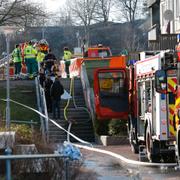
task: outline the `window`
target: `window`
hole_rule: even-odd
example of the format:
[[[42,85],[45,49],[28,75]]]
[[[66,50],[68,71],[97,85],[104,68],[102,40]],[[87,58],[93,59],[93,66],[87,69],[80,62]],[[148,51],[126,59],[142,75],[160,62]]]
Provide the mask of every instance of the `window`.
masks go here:
[[[99,50],[98,51],[98,57],[109,57],[110,55],[109,50],[105,49],[101,49]]]
[[[161,18],[162,16],[161,21],[161,25],[164,26],[165,24],[165,20],[163,16],[165,11],[165,4],[163,2],[161,5]]]
[[[99,73],[98,78],[99,78],[99,82],[100,92],[105,92],[114,93],[116,94],[123,93],[125,88],[125,76],[124,72],[102,72],[104,73]]]
[[[176,17],[179,17],[180,15],[180,0],[176,0],[176,5],[175,3],[176,11]]]

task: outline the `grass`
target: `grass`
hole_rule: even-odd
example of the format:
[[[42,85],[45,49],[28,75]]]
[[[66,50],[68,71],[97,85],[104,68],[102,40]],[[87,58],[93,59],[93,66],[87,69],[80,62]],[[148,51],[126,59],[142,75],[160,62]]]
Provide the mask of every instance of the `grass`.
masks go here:
[[[33,108],[37,109],[36,100],[36,96],[35,87],[29,86],[18,86],[18,85],[16,86],[10,90],[10,99],[14,100],[20,103],[24,104]],[[10,114],[11,120],[29,121],[32,120],[38,122],[39,122],[39,116],[34,112],[33,111],[16,104],[12,102],[10,102]],[[1,113],[4,120],[5,120],[5,114],[6,102],[0,101],[0,113]],[[6,99],[6,88],[4,88],[0,87],[0,99]]]

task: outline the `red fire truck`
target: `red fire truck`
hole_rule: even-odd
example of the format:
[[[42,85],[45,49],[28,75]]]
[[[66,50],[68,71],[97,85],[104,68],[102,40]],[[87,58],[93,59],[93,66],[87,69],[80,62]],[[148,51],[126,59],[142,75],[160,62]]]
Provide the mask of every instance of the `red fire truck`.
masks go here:
[[[147,154],[148,159],[153,162],[171,162],[176,160],[175,146],[177,130],[179,125],[179,121],[176,117],[176,110],[175,106],[178,95],[177,86],[177,64],[175,61],[174,52],[168,51],[159,51],[154,55],[139,61],[130,67],[130,83],[129,96],[130,110],[128,127],[129,131],[129,137],[131,146],[133,151],[137,153],[142,145],[145,147]]]

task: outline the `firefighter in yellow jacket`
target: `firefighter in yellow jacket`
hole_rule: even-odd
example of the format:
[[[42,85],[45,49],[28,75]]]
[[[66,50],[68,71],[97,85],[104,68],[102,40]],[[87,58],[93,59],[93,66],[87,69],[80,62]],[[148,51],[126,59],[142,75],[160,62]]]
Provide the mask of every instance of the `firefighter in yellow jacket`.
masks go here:
[[[69,71],[70,61],[71,57],[72,59],[72,55],[68,47],[65,47],[64,50],[64,54],[63,58],[65,61],[65,66],[67,77],[68,79],[70,76]]]
[[[15,48],[12,53],[12,56],[15,67],[15,72],[14,79],[19,79],[20,78],[21,66],[22,60],[22,56],[20,46],[18,43],[16,46],[15,44]]]

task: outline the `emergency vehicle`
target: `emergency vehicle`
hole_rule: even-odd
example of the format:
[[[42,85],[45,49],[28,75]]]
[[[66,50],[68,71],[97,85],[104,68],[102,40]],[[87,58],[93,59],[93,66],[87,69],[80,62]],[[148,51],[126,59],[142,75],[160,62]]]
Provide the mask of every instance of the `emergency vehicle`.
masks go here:
[[[166,51],[160,51],[145,59],[141,60],[130,66],[130,75],[129,98],[130,110],[128,127],[129,133],[129,138],[132,149],[136,154],[143,145],[145,147],[148,159],[152,162],[172,162],[176,160],[175,146],[174,144],[176,141],[176,134],[179,123],[176,119],[175,110],[175,105],[177,90],[177,64],[175,60],[174,52],[168,50]]]
[[[179,42],[176,48],[177,58],[177,88],[176,95],[175,110],[175,120],[177,123],[176,141],[176,150],[177,160],[179,164],[180,162],[180,42]],[[178,40],[180,39],[180,35],[177,36]]]
[[[90,47],[88,47],[88,48],[84,53],[84,57],[92,58],[97,57],[102,57],[100,58],[104,57],[108,57],[112,56],[112,54],[110,48],[111,47],[103,46],[102,44],[98,44],[98,45]]]
[[[101,121],[105,120],[122,118],[127,120],[128,114],[128,76],[126,68],[126,57],[120,55],[116,56],[112,56],[110,48],[102,45],[88,47],[86,52],[85,52],[83,57],[78,57],[71,60],[70,71],[71,77],[76,76],[81,78],[85,88],[89,87],[91,89],[87,98],[88,105],[89,109],[93,109],[93,116],[97,119]]]

